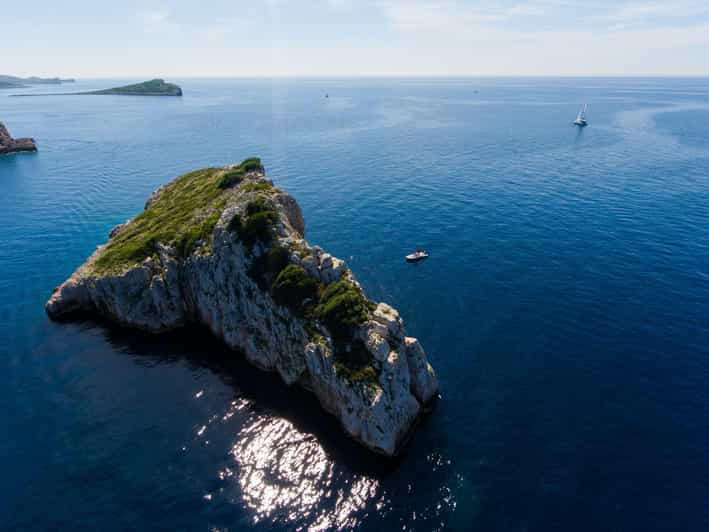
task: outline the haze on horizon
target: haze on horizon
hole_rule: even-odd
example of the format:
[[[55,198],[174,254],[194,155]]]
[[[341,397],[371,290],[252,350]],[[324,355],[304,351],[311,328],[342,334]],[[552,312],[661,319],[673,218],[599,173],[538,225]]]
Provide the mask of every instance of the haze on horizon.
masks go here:
[[[705,0],[650,1],[612,0],[266,0],[259,2],[216,0],[206,5],[189,0],[102,2],[87,0],[36,0],[31,3],[10,2],[3,7],[0,19],[7,53],[0,63],[0,74],[76,77],[148,77],[355,76],[445,76],[545,75],[585,76],[604,75],[709,75],[709,3]]]

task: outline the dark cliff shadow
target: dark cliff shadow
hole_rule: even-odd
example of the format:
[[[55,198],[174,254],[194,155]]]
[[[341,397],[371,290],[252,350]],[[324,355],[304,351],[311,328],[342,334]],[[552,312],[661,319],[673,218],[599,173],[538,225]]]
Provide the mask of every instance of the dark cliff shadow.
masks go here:
[[[405,445],[398,457],[388,458],[368,450],[350,438],[344,433],[335,417],[324,411],[313,394],[297,386],[288,386],[283,383],[277,373],[260,370],[249,363],[239,351],[231,350],[202,326],[190,325],[174,331],[156,335],[121,327],[109,321],[84,314],[75,314],[58,322],[80,327],[100,330],[115,351],[133,358],[135,363],[154,367],[157,371],[161,365],[185,362],[196,368],[207,369],[232,388],[239,397],[253,401],[258,409],[287,420],[299,431],[313,435],[326,454],[335,462],[353,472],[381,479],[397,469],[406,455],[409,446]],[[421,423],[426,423],[427,415],[422,418]]]

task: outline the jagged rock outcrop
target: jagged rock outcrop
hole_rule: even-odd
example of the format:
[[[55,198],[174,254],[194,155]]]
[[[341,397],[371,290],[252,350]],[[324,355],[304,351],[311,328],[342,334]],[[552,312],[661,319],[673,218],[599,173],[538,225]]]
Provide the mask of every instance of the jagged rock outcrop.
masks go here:
[[[4,124],[0,121],[0,155],[18,152],[32,152],[37,151],[37,149],[33,138],[23,138],[13,139],[10,135]]]
[[[347,433],[372,450],[388,455],[396,455],[422,413],[437,395],[438,383],[422,347],[415,338],[406,337],[399,313],[388,305],[369,301],[345,263],[304,240],[305,224],[297,202],[266,179],[259,160],[253,159],[237,165],[188,173],[155,191],[142,214],[114,229],[107,244],[101,246],[53,293],[45,308],[52,319],[76,311],[92,311],[124,325],[158,333],[192,322],[202,323],[229,346],[242,352],[251,363],[263,369],[277,372],[287,385],[299,384],[315,394],[324,409],[336,416]]]

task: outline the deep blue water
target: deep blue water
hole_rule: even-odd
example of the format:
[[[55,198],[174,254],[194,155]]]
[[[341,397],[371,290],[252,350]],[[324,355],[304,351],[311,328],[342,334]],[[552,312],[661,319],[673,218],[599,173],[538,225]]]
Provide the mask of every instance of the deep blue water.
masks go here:
[[[15,136],[35,136],[40,153],[0,157],[0,528],[11,529],[277,529],[361,526],[371,530],[442,528],[509,531],[628,530],[702,530],[709,524],[709,79],[276,80],[181,80],[184,98],[82,97],[0,98],[0,117]],[[309,240],[346,259],[370,295],[398,307],[411,334],[420,338],[439,377],[443,398],[398,462],[377,460],[347,440],[307,393],[285,388],[276,377],[253,369],[198,329],[152,338],[93,321],[51,323],[42,308],[51,291],[106,238],[109,228],[137,213],[152,189],[187,170],[239,161],[250,155],[261,156],[271,177],[298,199],[305,212]],[[425,246],[433,256],[419,265],[405,265],[403,255],[416,246]],[[570,124],[582,102],[589,103],[590,127],[578,132]],[[84,81],[61,89],[103,88],[120,82]]]

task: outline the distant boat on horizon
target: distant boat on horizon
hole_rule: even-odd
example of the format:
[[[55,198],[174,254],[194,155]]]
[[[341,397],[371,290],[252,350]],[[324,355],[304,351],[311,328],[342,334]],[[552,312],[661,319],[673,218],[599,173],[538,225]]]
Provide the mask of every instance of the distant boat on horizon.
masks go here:
[[[588,123],[586,117],[586,113],[588,105],[584,104],[582,108],[579,112],[573,124],[582,128],[588,125]]]

